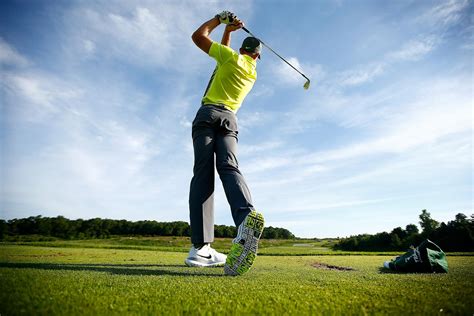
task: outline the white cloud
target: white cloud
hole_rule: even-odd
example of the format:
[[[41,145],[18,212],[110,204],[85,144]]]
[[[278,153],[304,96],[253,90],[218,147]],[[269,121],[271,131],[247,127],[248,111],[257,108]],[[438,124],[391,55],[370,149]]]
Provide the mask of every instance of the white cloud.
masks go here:
[[[265,152],[279,148],[283,145],[283,141],[269,141],[267,142],[259,143],[255,145],[239,144],[239,154],[242,156],[249,156],[264,152]]]
[[[96,49],[96,44],[92,41],[86,39],[86,40],[83,41],[84,48],[86,55],[93,55]]]
[[[276,74],[280,80],[284,83],[296,83],[301,82],[301,75],[299,74],[293,69],[288,65],[282,61],[279,61],[278,65],[275,69]],[[301,71],[302,71],[302,67],[301,67],[300,63],[296,57],[288,57],[290,58],[285,59],[297,69]]]
[[[247,103],[253,99],[263,98],[267,98],[273,96],[275,92],[275,90],[273,86],[264,84],[257,80],[257,81],[251,92],[247,97],[245,103]]]
[[[405,44],[402,48],[398,50],[388,54],[388,58],[394,61],[415,61],[420,59],[437,47],[439,45],[440,39],[434,36],[428,36],[422,39],[412,40]]]
[[[224,4],[220,2],[204,3],[192,1],[173,2],[153,1],[118,1],[111,7],[107,1],[77,3],[73,10],[66,12],[64,19],[67,33],[65,49],[73,60],[94,56],[103,59],[124,61],[132,65],[143,67],[157,67],[169,69],[179,69],[184,72],[194,70],[205,62],[207,58],[196,59],[188,57],[202,55],[199,49],[195,47],[190,38],[193,31],[199,27],[199,21],[205,21],[221,10]],[[251,2],[245,1],[235,6],[241,16],[251,17]],[[215,38],[221,35],[220,31],[211,35]]]
[[[174,136],[180,129],[184,133],[188,132],[172,119],[167,126],[161,125],[155,126],[129,109],[130,102],[134,102],[136,112],[142,105],[133,86],[103,86],[97,82],[74,82],[88,92],[74,97],[67,97],[36,94],[34,89],[19,89],[9,97],[7,106],[15,126],[9,129],[10,138],[4,142],[6,150],[4,158],[9,163],[3,178],[5,189],[2,193],[1,201],[24,201],[23,209],[40,210],[50,216],[49,211],[60,212],[67,217],[88,217],[97,216],[95,212],[100,211],[101,216],[122,217],[138,219],[147,217],[171,196],[178,194],[186,195],[176,183],[185,183],[192,166],[176,169],[176,164],[183,166],[191,162],[192,152],[179,150]],[[72,84],[66,80],[62,81],[47,75],[42,77],[41,85],[48,87],[53,92]],[[30,115],[38,104],[48,104],[55,112],[47,112],[32,123],[25,120],[24,114]],[[19,113],[12,106],[20,102],[26,111]],[[34,158],[29,155],[21,155],[24,145],[34,154]],[[183,113],[170,106],[167,111],[179,116]],[[160,155],[164,152],[174,157],[172,161]],[[38,126],[44,132],[37,134],[33,133]],[[12,204],[1,205],[9,210]],[[132,209],[140,209],[134,213],[130,213]],[[34,80],[25,76],[27,82]],[[56,192],[59,186],[61,193]]]
[[[189,120],[184,116],[182,117],[181,117],[180,121],[180,125],[186,128],[191,128],[192,126],[192,122]]]
[[[320,203],[315,204],[315,203],[310,202],[311,198],[303,199],[302,200],[293,202],[294,205],[292,209],[292,213],[296,213],[311,212],[331,209],[336,208],[357,206],[371,204],[378,204],[384,202],[396,200],[401,197],[389,197],[387,198],[370,199],[356,200],[342,201],[338,202]],[[281,209],[275,211],[275,213],[285,212],[287,210]]]
[[[283,142],[274,148],[268,146],[267,150],[255,152],[251,159],[247,158],[244,163],[244,171],[252,177],[253,184],[258,188],[273,188],[306,183],[316,178],[318,183],[322,180],[326,186],[332,183],[340,185],[351,183],[389,174],[395,178],[397,172],[401,174],[406,167],[405,161],[411,160],[410,165],[428,165],[412,157],[412,153],[423,153],[421,157],[429,156],[440,165],[450,165],[450,161],[457,166],[466,165],[465,163],[469,150],[459,151],[455,149],[470,145],[465,136],[472,134],[472,125],[471,104],[469,91],[470,85],[465,77],[426,81],[426,88],[418,91],[411,102],[397,106],[398,112],[388,111],[371,123],[372,136],[364,139],[358,138],[352,142],[346,142],[335,149],[311,151],[306,149],[300,152],[294,150],[294,146],[284,149],[288,142]],[[371,161],[373,165],[358,172],[359,167],[351,168],[367,161]],[[380,167],[389,156],[401,162]],[[343,179],[331,180],[324,178],[343,173]],[[272,173],[271,179],[263,178],[259,175]],[[446,150],[455,155],[444,158]],[[394,99],[395,103],[401,103],[401,99]]]
[[[440,43],[440,39],[432,34],[423,38],[408,41],[400,49],[387,53],[381,60],[365,65],[359,66],[355,69],[345,71],[337,75],[336,81],[342,86],[356,86],[371,82],[376,78],[384,74],[386,70],[402,62],[411,61],[416,61],[421,59],[436,48]]]
[[[134,11],[132,16],[128,18],[118,14],[111,13],[106,16],[105,23],[109,24],[109,28],[104,28],[105,30],[109,29],[113,30],[108,34],[114,37],[118,46],[116,49],[128,53],[132,53],[132,50],[140,52],[141,57],[150,62],[161,63],[168,59],[171,53],[171,44],[170,31],[167,24],[162,22],[164,16],[158,16],[147,8],[137,7]],[[117,51],[118,54],[123,53]]]
[[[238,122],[239,128],[242,130],[248,129],[258,125],[261,125],[266,118],[266,114],[261,112],[256,111],[258,112],[243,112],[239,113]]]
[[[172,35],[169,29],[169,17],[161,16],[154,12],[142,7],[134,7],[131,12],[117,13],[108,12],[99,6],[95,8],[81,8],[75,11],[73,17],[66,17],[71,21],[67,24],[71,26],[72,40],[78,41],[78,45],[86,55],[97,54],[111,58],[116,57],[141,65],[157,65],[165,63],[171,55],[173,46],[170,42],[172,39]],[[81,28],[76,27],[81,24]]]
[[[186,114],[189,104],[176,85],[176,93],[169,105],[147,112],[147,116],[142,116],[143,109],[156,102],[130,82],[114,77],[113,83],[78,73],[73,76],[66,72],[56,73],[26,67],[19,70],[7,70],[2,77],[2,89],[5,93],[2,106],[5,121],[13,122],[8,127],[9,138],[2,140],[2,163],[8,164],[2,175],[1,211],[15,209],[18,215],[5,214],[5,216],[19,216],[23,210],[40,210],[46,215],[61,214],[73,218],[78,214],[82,217],[97,216],[95,212],[100,211],[103,216],[134,218],[146,218],[166,196],[188,194],[175,189],[180,182],[185,183],[191,171],[192,151],[182,151],[178,144],[190,133],[188,128],[184,129],[177,122],[187,125]],[[170,161],[160,155],[164,152],[172,155],[175,151],[174,159]],[[175,169],[175,164],[190,165],[185,171]],[[129,207],[140,205],[140,211],[132,214]],[[161,121],[152,119],[156,113]]]
[[[428,81],[424,89],[420,90],[414,101],[398,107],[399,114],[388,112],[389,116],[376,123],[376,138],[364,142],[360,142],[338,149],[314,154],[315,158],[318,162],[348,158],[366,155],[375,155],[379,153],[401,153],[419,146],[435,142],[446,136],[453,135],[457,133],[468,132],[472,130],[471,103],[469,91],[470,87],[469,81],[464,77],[458,78]]]
[[[386,161],[382,159],[368,170],[362,170],[351,175],[326,184],[329,187],[349,187],[353,185],[363,185],[367,186],[371,183],[376,183],[382,185],[392,182],[396,182],[400,179],[405,179],[402,181],[409,181],[411,185],[417,185],[417,178],[423,178],[436,177],[438,173],[449,172],[470,165],[472,158],[470,141],[470,137],[467,132],[444,141],[415,148],[400,155],[394,155]]]
[[[370,82],[376,77],[383,73],[386,66],[384,62],[376,63],[367,66],[362,69],[352,70],[342,73],[339,80],[341,85],[346,86],[344,85],[350,86],[359,85],[365,83]]]
[[[460,48],[466,50],[470,51],[474,50],[474,41],[471,41],[471,42],[463,44],[462,44]]]
[[[459,21],[462,15],[469,5],[469,0],[450,0],[446,1],[441,1],[438,5],[433,7],[417,19],[422,23],[429,23],[438,26],[442,27],[453,24]]]
[[[283,85],[303,85],[307,80],[300,74],[283,61],[281,61],[272,65],[273,69],[273,72],[278,81]],[[299,60],[295,57],[289,57],[285,58],[288,62],[314,82],[321,80],[326,75],[321,65],[317,64],[301,64]]]
[[[24,119],[34,121],[43,120],[47,117],[56,113],[62,109],[68,109],[68,104],[82,95],[83,91],[76,87],[51,76],[47,73],[25,70],[20,72],[14,72],[6,71],[3,76],[2,81],[5,91],[5,96],[7,103],[5,106],[8,112],[13,112],[24,113],[16,116]]]
[[[30,62],[26,57],[21,54],[13,47],[9,44],[1,37],[0,38],[0,64],[10,65],[11,66],[24,67],[29,66]]]
[[[287,158],[283,157],[268,156],[264,154],[263,157],[259,157],[252,160],[246,163],[245,172],[249,174],[257,172],[267,172],[270,170],[288,165],[291,161]]]
[[[441,1],[438,5],[433,7],[420,16],[411,21],[406,21],[412,23],[414,27],[425,30],[419,34],[417,38],[409,40],[399,48],[385,54],[380,60],[345,71],[336,76],[336,80],[343,86],[355,86],[371,82],[376,78],[382,75],[391,67],[403,62],[418,61],[439,47],[442,43],[447,29],[458,23],[466,13],[469,3],[467,0],[451,0],[447,1]],[[472,36],[472,32],[467,31],[468,34]],[[469,45],[463,47],[469,49]],[[428,25],[428,29],[424,28]]]

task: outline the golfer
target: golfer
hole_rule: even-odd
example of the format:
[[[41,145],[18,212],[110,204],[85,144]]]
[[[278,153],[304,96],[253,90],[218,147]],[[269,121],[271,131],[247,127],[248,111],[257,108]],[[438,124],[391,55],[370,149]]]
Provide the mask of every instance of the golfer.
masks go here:
[[[215,60],[217,64],[203,97],[202,103],[192,124],[192,133],[194,152],[194,166],[189,199],[192,247],[185,262],[188,266],[208,267],[223,266],[227,275],[240,275],[248,271],[256,257],[258,242],[263,230],[264,221],[263,216],[254,209],[249,189],[239,169],[237,157],[238,128],[236,114],[246,96],[252,88],[257,77],[256,62],[260,56],[261,44],[255,37],[248,37],[243,41],[239,54],[230,48],[231,33],[242,28],[245,25],[230,12],[224,11],[199,27],[192,35],[193,42],[203,51]],[[214,239],[214,205],[213,201],[214,185],[214,168],[216,168],[222,182],[237,230],[237,235],[227,256],[214,250],[210,245]],[[221,24],[226,24],[221,43],[214,42],[209,37],[212,31]]]

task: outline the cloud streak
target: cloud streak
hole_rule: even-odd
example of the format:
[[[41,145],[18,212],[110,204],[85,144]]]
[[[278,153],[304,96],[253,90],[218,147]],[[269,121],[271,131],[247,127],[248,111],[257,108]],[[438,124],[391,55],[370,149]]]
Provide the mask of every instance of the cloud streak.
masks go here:
[[[447,1],[442,1],[437,5],[433,7],[419,17],[417,18],[417,22],[424,23],[429,23],[438,27],[444,27],[452,25],[458,22],[462,17],[469,5],[469,0],[449,0]]]
[[[21,54],[1,37],[0,38],[0,64],[17,67],[24,67],[29,66],[30,62],[26,57]]]

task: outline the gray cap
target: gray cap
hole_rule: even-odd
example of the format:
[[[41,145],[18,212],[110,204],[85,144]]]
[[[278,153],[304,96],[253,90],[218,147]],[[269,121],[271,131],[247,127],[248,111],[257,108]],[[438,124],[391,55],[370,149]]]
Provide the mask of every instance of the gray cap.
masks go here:
[[[242,49],[249,53],[256,53],[260,54],[262,47],[261,43],[257,38],[253,37],[248,37],[244,39],[244,40],[241,47]]]

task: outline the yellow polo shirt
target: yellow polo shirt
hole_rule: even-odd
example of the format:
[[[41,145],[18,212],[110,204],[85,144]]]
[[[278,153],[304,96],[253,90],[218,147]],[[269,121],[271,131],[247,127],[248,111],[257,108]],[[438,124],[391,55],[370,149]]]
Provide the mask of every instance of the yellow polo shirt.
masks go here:
[[[203,105],[210,104],[217,104],[224,105],[235,113],[237,112],[245,98],[252,88],[257,78],[256,65],[256,61],[249,56],[239,54],[229,47],[213,41],[208,54],[217,61],[217,65],[211,78],[202,101]]]

